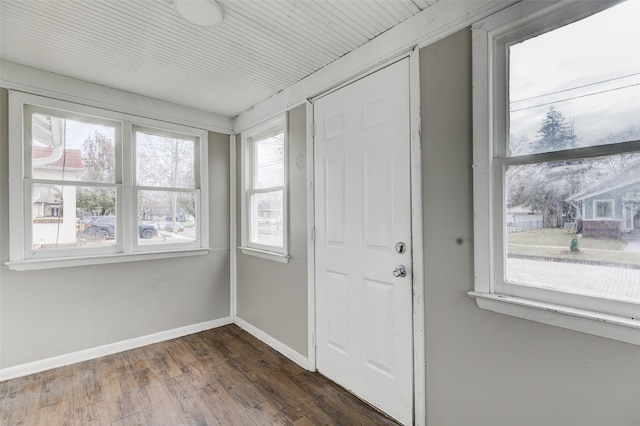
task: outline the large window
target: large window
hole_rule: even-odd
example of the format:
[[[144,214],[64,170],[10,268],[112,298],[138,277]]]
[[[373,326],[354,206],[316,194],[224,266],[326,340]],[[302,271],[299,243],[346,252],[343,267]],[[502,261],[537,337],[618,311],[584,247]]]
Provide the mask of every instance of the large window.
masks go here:
[[[202,182],[206,177],[206,142],[206,132],[199,130],[27,94],[10,92],[10,118],[12,125],[10,151],[11,201],[11,258],[8,266],[18,269],[28,267],[24,265],[59,266],[100,262],[126,254],[182,252],[208,247],[208,238],[201,231],[203,224]]]
[[[282,116],[251,129],[243,133],[241,153],[242,161],[242,188],[244,195],[242,202],[242,248],[245,253],[259,255],[275,260],[286,261],[288,257],[287,246],[287,204],[286,183],[287,179],[286,166],[286,117]]]
[[[640,29],[637,24],[640,13],[640,3],[629,1],[616,4],[597,2],[572,2],[550,6],[536,3],[518,4],[474,26],[474,164],[475,254],[476,282],[474,295],[481,307],[640,344],[640,141]],[[514,226],[517,221],[524,223],[528,218],[535,219],[536,226]]]

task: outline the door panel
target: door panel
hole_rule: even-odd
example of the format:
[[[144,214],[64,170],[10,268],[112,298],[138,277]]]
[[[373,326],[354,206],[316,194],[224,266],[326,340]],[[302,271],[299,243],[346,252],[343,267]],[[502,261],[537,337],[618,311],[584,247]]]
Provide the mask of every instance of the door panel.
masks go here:
[[[346,214],[346,200],[347,196],[346,179],[345,161],[341,159],[332,160],[328,159],[325,162],[325,177],[326,181],[324,199],[326,200],[325,207],[325,216],[326,220],[325,227],[327,244],[332,245],[344,246],[345,242],[346,226],[347,226],[345,218]]]
[[[327,272],[326,276],[327,294],[327,300],[332,304],[331,314],[328,318],[327,343],[344,355],[348,356],[348,342],[347,329],[343,326],[347,322],[348,314],[347,285],[347,276],[342,274]]]
[[[314,144],[316,243],[316,298],[317,370],[403,423],[411,424],[413,411],[411,231],[410,200],[410,157],[408,60],[403,60],[314,101],[314,118],[316,129]],[[407,277],[394,277],[393,272],[397,265],[406,265]],[[397,242],[403,242],[407,249],[400,254],[395,248]]]

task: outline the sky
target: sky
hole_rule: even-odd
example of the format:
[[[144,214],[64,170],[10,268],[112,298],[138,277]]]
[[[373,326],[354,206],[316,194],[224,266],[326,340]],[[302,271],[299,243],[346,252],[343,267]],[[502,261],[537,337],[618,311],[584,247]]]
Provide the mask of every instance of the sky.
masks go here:
[[[92,124],[71,120],[67,120],[66,125],[66,133],[67,131],[66,140],[68,149],[81,149],[84,142],[89,136],[93,136],[96,130],[105,135],[108,139],[115,140],[115,128],[96,124]]]
[[[510,49],[510,134],[517,139],[524,137],[531,142],[537,138],[537,131],[551,105],[561,112],[569,122],[573,122],[580,146],[592,145],[597,139],[635,124],[640,126],[640,0],[631,0],[577,22],[514,45]]]

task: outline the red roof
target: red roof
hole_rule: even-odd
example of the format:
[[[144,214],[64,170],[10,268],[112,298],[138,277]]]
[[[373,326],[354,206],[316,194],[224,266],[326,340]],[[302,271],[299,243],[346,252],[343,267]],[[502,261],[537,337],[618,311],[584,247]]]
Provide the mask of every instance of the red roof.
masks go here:
[[[54,162],[50,163],[42,167],[57,167],[62,168],[62,167],[74,169],[83,169],[82,157],[80,149],[65,149],[64,154],[61,158]],[[41,146],[32,146],[32,158],[41,158],[49,156],[53,152],[53,148]]]

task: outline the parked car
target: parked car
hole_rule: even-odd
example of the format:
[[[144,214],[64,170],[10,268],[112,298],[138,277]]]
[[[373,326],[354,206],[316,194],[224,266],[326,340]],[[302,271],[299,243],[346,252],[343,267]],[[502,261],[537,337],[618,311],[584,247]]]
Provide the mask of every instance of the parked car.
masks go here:
[[[111,238],[115,237],[115,232],[116,216],[98,216],[93,218],[85,224],[85,232],[97,238]],[[138,229],[139,237],[143,239],[149,239],[157,235],[157,232],[159,228],[155,222],[138,222]]]
[[[180,222],[176,221],[175,224],[175,229],[174,226],[174,222],[169,220],[169,221],[160,222],[158,223],[160,230],[171,232],[174,232],[174,229],[178,232],[184,231],[184,225]]]

